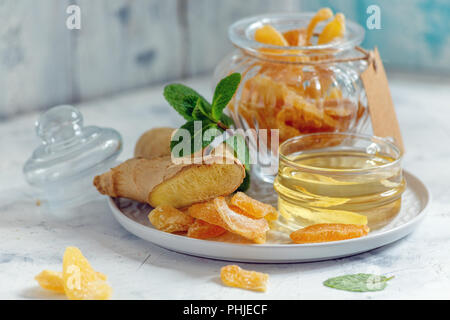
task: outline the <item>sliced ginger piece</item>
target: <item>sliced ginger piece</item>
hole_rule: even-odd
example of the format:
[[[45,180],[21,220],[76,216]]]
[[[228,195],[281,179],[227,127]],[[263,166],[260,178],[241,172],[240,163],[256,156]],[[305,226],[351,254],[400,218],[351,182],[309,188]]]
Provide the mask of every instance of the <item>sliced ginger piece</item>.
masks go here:
[[[195,204],[188,208],[188,212],[191,216],[223,228],[230,232],[241,236],[257,243],[265,243],[265,234],[269,229],[268,222],[264,219],[253,219],[245,215],[239,211],[240,209],[233,210],[229,207],[225,198],[223,197],[219,197],[211,201]]]
[[[55,271],[49,270],[44,270],[37,275],[36,275],[35,279],[41,287],[47,290],[48,290],[60,293],[64,293],[63,276],[62,272]]]
[[[231,199],[230,203],[235,206],[243,210],[245,214],[257,219],[261,218],[265,218],[270,221],[276,220],[278,217],[278,213],[276,209],[272,206],[268,204],[263,203],[252,198],[242,192],[237,192]]]
[[[345,21],[345,16],[341,13],[335,14],[335,18],[326,25],[320,35],[319,34],[318,43],[319,45],[324,44],[326,44],[336,39],[344,37],[346,28]]]
[[[191,225],[189,227],[187,235],[189,237],[199,239],[208,239],[216,237],[221,235],[225,233],[226,231],[227,230],[219,226],[212,224],[209,223],[199,219],[196,219],[194,223]]]
[[[295,29],[287,31],[282,34],[290,46],[306,46],[307,44],[306,33],[306,29],[298,28],[300,29]]]
[[[65,251],[63,259],[63,284],[65,293],[68,298],[72,300],[104,300],[109,299],[112,293],[112,289],[104,279],[104,277],[98,275],[97,271],[94,271],[87,259],[84,257],[79,249],[74,247],[68,247]]]
[[[306,43],[309,44],[311,43],[311,38],[314,32],[314,30],[318,23],[329,19],[333,17],[333,13],[331,9],[329,8],[323,8],[319,10],[318,10],[316,14],[310,21],[307,28],[306,33]]]
[[[193,217],[204,221],[211,224],[222,227],[222,228],[227,229],[227,226],[217,211],[215,205],[213,201],[205,202],[194,204],[188,208],[188,213]]]
[[[224,197],[219,197],[214,200],[214,204],[216,209],[226,226],[226,229],[232,232],[240,235],[257,243],[265,243],[266,233],[269,229],[268,221],[264,219],[253,219],[232,210],[228,205]]]
[[[273,45],[278,46],[286,46],[290,45],[288,43],[281,33],[272,26],[270,25],[264,25],[256,30],[254,35],[254,39],[259,42],[265,44]]]
[[[159,206],[154,209],[149,213],[148,217],[153,226],[159,230],[170,233],[179,232],[183,232],[188,231],[189,227],[194,223],[194,218],[187,214],[175,208],[170,206],[165,205],[163,206]]]
[[[35,279],[42,288],[52,291],[65,294],[64,288],[63,273],[59,271],[44,270],[36,276]],[[99,272],[96,272],[97,276],[102,280],[107,281],[107,276]]]
[[[370,230],[367,225],[363,225],[337,224],[315,224],[307,227],[296,231],[291,233],[290,237],[292,241],[298,244],[327,242],[338,241],[362,237],[368,234]]]
[[[265,292],[267,289],[267,284],[269,275],[264,273],[253,271],[245,270],[236,265],[229,265],[221,268],[220,276],[223,283],[228,286],[250,290],[257,291]]]

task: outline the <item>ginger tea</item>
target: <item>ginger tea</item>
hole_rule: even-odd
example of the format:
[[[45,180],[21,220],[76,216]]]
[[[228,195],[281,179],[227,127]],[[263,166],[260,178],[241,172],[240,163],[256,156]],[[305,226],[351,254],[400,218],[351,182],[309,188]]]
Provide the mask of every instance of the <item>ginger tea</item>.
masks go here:
[[[303,150],[283,155],[283,144],[280,148],[280,156],[279,171],[274,186],[279,196],[278,203],[278,208],[282,216],[290,222],[304,226],[321,223],[367,224],[372,230],[384,226],[395,217],[400,210],[401,202],[401,196],[405,188],[405,182],[403,178],[398,156],[381,151],[381,147],[372,141],[367,147],[355,145],[355,137],[344,137],[338,141],[340,145],[316,149],[309,144],[308,150]],[[289,151],[296,151],[290,146]],[[304,140],[300,146],[305,147]],[[373,139],[368,136],[364,139]],[[287,140],[286,144],[293,143]]]

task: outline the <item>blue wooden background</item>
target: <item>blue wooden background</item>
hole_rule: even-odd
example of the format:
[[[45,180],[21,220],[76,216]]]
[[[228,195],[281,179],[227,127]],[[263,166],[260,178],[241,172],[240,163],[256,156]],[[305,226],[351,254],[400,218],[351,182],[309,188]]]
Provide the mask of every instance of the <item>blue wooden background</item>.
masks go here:
[[[450,0],[319,0],[315,1],[304,1],[303,10],[315,10],[326,5],[336,11],[343,12],[348,18],[358,22],[366,28],[366,37],[363,45],[370,48],[378,46],[385,64],[390,68],[396,70],[406,70],[414,72],[442,72],[450,75]],[[368,30],[366,26],[368,15],[366,11],[369,5],[378,5],[381,10],[381,30]]]
[[[450,0],[222,0],[0,0],[0,121],[24,112],[45,109],[59,103],[74,103],[149,85],[199,74],[210,74],[219,60],[233,48],[227,38],[227,27],[234,21],[246,16],[270,12],[295,11],[311,11],[327,5],[365,26],[367,17],[366,10],[369,5],[378,4],[381,9],[381,30],[368,31],[364,45],[369,48],[378,45],[389,70],[405,70],[422,73],[427,72],[450,73]],[[82,30],[68,30],[65,23],[67,18],[66,8],[73,3],[81,7]]]

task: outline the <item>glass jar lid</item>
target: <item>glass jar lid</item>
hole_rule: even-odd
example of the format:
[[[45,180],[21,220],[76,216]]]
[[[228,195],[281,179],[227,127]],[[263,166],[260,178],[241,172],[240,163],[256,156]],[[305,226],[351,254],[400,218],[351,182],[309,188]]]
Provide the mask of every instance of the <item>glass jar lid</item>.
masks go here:
[[[29,184],[45,191],[54,190],[47,196],[52,197],[59,193],[62,198],[72,198],[76,196],[74,192],[78,193],[87,192],[86,185],[79,188],[73,188],[74,185],[81,181],[92,186],[92,179],[97,174],[108,168],[116,159],[122,149],[122,139],[119,133],[114,129],[83,125],[83,117],[79,110],[72,106],[66,105],[54,107],[42,114],[36,123],[36,133],[42,144],[35,150],[23,167],[23,171]],[[63,188],[68,191],[71,187],[73,192],[60,193]]]

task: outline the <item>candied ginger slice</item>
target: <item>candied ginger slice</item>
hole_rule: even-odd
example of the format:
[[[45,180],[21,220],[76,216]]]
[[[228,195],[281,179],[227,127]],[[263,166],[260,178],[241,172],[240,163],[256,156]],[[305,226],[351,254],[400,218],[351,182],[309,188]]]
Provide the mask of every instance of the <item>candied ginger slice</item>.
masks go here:
[[[227,230],[227,226],[217,211],[215,205],[213,201],[208,201],[206,202],[198,203],[191,205],[188,209],[188,213],[193,217],[214,225],[219,226]]]
[[[267,284],[269,275],[264,273],[253,271],[245,270],[236,265],[229,265],[221,268],[221,272],[220,274],[222,282],[226,285],[231,287],[235,287],[244,289],[265,292],[267,289]]]
[[[313,34],[314,30],[318,23],[330,19],[333,15],[333,11],[329,8],[323,8],[319,10],[318,10],[315,16],[311,19],[306,32],[306,43],[310,44],[310,40]]]
[[[300,29],[295,29],[287,31],[283,33],[283,36],[286,40],[290,46],[303,46],[307,45],[306,36],[306,29],[304,29],[298,28]]]
[[[288,43],[281,33],[274,28],[273,26],[269,25],[264,25],[256,30],[254,35],[254,39],[259,42],[262,43],[271,45],[282,46],[288,46]]]
[[[199,239],[207,239],[216,237],[221,235],[227,231],[223,228],[219,226],[212,224],[209,223],[199,219],[196,219],[194,223],[190,225],[186,236]]]
[[[163,206],[159,206],[154,209],[149,213],[148,217],[153,226],[159,230],[170,233],[179,232],[184,232],[188,230],[190,225],[194,223],[194,219],[190,215],[170,206],[164,205]]]
[[[248,215],[254,218],[265,218],[270,221],[278,219],[278,213],[276,209],[272,206],[268,204],[263,203],[250,197],[242,192],[237,192],[231,199],[230,203],[235,206],[240,208]]]
[[[59,271],[44,270],[38,274],[35,279],[42,288],[52,291],[65,294],[64,288],[63,273]],[[107,276],[99,272],[96,273],[99,279],[107,281]]]
[[[63,276],[62,272],[55,271],[49,270],[44,270],[37,275],[36,275],[35,279],[41,287],[47,290],[48,290],[60,293],[64,293]]]
[[[345,16],[341,13],[335,14],[335,18],[326,25],[320,35],[319,34],[318,43],[319,45],[328,43],[338,38],[342,38],[344,37],[346,28],[345,23]]]
[[[290,237],[294,243],[300,244],[311,243],[329,242],[336,241],[358,238],[364,236],[368,234],[370,230],[367,225],[334,224],[315,224],[307,227],[296,231],[291,233]]]
[[[84,257],[79,249],[74,247],[68,247],[65,251],[63,259],[63,286],[67,297],[72,300],[104,300],[109,299],[112,293],[112,289],[104,279],[104,275],[100,276],[96,271],[94,271],[87,259]]]
[[[227,227],[227,230],[240,235],[257,243],[265,243],[266,233],[269,229],[268,221],[264,219],[253,219],[246,216],[238,213],[232,210],[228,205],[224,197],[219,197],[213,200],[217,211]]]

